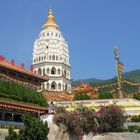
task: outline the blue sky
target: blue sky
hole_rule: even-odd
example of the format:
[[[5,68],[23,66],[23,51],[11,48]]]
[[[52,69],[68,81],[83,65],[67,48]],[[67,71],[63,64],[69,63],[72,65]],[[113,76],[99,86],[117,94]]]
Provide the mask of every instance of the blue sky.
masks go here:
[[[52,0],[52,5],[55,17],[57,22],[64,37],[69,44],[70,54],[71,69],[72,79],[94,78],[105,79],[110,78],[116,75],[114,54],[113,49],[114,44],[117,44],[120,52],[121,59],[124,64],[124,71],[128,71],[140,68],[140,4],[140,0]],[[32,59],[32,55],[33,45],[35,40],[38,36],[42,26],[47,18],[48,12],[50,5],[50,0],[1,0],[0,3],[0,54],[5,56],[9,60],[14,58],[17,64],[20,64],[24,62],[27,68],[31,65]]]

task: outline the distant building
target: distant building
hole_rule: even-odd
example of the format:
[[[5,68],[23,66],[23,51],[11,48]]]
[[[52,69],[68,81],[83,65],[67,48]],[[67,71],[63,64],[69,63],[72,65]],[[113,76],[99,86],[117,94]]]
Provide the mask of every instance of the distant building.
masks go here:
[[[69,54],[68,45],[64,38],[59,30],[59,28],[55,21],[55,19],[53,15],[52,9],[49,10],[48,18],[46,22],[43,26],[41,31],[39,35],[39,38],[35,41],[34,45],[33,54],[33,60],[32,64],[34,72],[42,76],[48,75],[49,77],[49,81],[44,83],[43,88],[49,91],[65,91],[70,92],[71,90],[70,70]]]

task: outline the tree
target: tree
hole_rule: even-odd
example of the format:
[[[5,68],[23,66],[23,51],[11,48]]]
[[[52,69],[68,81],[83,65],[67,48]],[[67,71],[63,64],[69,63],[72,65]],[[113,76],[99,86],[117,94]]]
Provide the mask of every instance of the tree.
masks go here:
[[[11,128],[9,130],[10,133],[9,134],[6,138],[5,140],[43,140],[48,140],[47,136],[49,131],[48,125],[47,123],[43,123],[42,119],[41,121],[39,117],[32,117],[31,114],[27,114],[23,116],[24,127],[21,129],[20,130],[18,134],[12,130],[12,131],[10,130]],[[14,139],[14,135],[17,135],[17,139],[16,138],[16,136]]]
[[[5,140],[17,140],[17,136],[18,138],[17,134],[12,127],[10,127],[8,132],[8,136],[5,137]]]
[[[113,97],[112,93],[99,93],[98,98],[101,99],[109,99],[113,98]]]
[[[79,93],[74,96],[74,100],[90,100],[92,98],[86,93]]]

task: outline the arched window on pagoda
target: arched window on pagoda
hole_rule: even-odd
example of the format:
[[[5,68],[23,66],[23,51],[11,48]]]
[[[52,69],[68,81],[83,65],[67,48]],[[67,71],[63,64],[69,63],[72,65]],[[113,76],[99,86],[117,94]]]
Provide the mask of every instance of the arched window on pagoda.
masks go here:
[[[42,71],[40,67],[38,70],[38,74],[41,75],[42,75]]]
[[[47,68],[47,74],[50,74],[50,70],[51,69]]]
[[[56,70],[54,66],[51,70],[51,74],[54,75],[56,74]]]
[[[56,90],[57,88],[57,84],[53,81],[51,85],[51,90]]]
[[[58,61],[58,56],[56,56],[56,60]]]
[[[65,85],[65,89],[66,91],[68,87],[66,83]]]
[[[60,75],[60,69],[58,69],[58,75]]]
[[[43,68],[43,75],[45,75],[45,68]]]
[[[64,75],[66,78],[66,70],[64,70]]]
[[[58,90],[61,90],[61,83],[59,83],[58,86]]]
[[[44,56],[44,60],[46,60],[46,56]]]
[[[47,88],[48,91],[50,88],[50,84],[48,82],[46,86]]]
[[[55,55],[53,55],[52,58],[52,60],[55,60]]]
[[[51,54],[49,57],[49,60],[51,60]]]

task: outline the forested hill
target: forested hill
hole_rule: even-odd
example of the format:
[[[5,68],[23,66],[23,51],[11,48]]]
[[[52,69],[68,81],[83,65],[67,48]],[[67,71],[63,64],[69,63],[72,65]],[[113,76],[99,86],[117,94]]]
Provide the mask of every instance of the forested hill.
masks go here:
[[[117,79],[115,76],[114,78],[105,80],[98,79],[94,78],[86,79],[77,80],[72,82],[72,85],[75,86],[79,85],[81,82],[82,81],[83,82],[92,84],[93,86],[100,85],[109,84],[114,82],[118,80]],[[140,69],[138,70],[134,70],[129,72],[125,72],[123,75],[123,79],[126,80],[128,80],[132,82],[136,83],[140,82]]]

